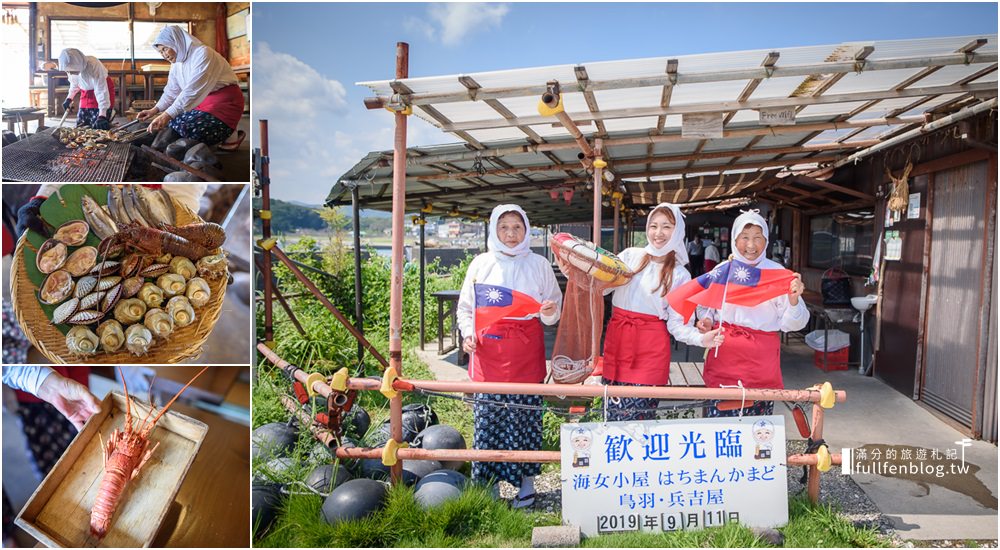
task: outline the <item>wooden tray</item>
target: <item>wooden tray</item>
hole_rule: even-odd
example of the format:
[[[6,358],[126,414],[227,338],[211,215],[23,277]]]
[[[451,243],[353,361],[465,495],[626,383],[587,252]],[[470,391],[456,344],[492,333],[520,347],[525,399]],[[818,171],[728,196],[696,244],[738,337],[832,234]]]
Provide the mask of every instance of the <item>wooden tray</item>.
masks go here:
[[[35,491],[14,522],[42,543],[50,547],[149,547],[165,517],[207,433],[207,425],[184,415],[170,411],[161,418],[150,436],[150,448],[158,442],[159,446],[137,477],[128,484],[114,516],[110,530],[104,539],[99,540],[90,535],[90,513],[103,473],[103,455],[98,434],[107,442],[112,431],[123,427],[126,404],[124,395],[114,392],[107,395],[101,405],[101,410],[88,421],[61,458]],[[132,416],[144,417],[149,407],[132,399]]]

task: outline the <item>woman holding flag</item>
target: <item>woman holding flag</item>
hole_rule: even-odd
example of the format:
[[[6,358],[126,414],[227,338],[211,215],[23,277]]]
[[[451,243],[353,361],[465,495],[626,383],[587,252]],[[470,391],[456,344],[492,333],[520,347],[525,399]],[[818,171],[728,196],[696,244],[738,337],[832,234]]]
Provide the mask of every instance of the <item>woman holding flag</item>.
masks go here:
[[[664,386],[669,384],[670,356],[670,335],[690,345],[713,348],[723,341],[719,330],[707,331],[703,334],[671,308],[666,297],[672,289],[690,281],[691,277],[685,266],[689,260],[684,242],[685,224],[679,206],[664,202],[652,210],[647,218],[646,233],[648,244],[643,248],[627,248],[618,257],[633,270],[634,275],[627,284],[606,290],[612,296],[613,312],[606,331],[603,361],[603,380],[605,384],[629,386]],[[617,405],[608,406],[608,419],[613,421],[654,419],[658,398],[620,398]]]
[[[725,344],[706,357],[704,376],[706,387],[733,387],[783,389],[780,361],[780,331],[796,331],[806,327],[810,315],[801,297],[804,287],[800,275],[765,257],[768,241],[768,225],[757,209],[743,212],[735,221],[732,228],[733,257],[669,296],[670,301],[683,315],[690,316],[696,306],[701,320],[696,324],[699,330],[706,332],[720,324],[726,337]],[[705,409],[705,417],[773,414],[773,401],[762,401],[741,409],[719,411],[718,401]]]
[[[463,349],[470,354],[470,379],[480,382],[507,382],[542,383],[546,375],[546,357],[542,323],[553,326],[560,317],[562,295],[549,261],[530,250],[530,227],[526,213],[518,205],[504,204],[493,209],[489,224],[488,251],[477,256],[470,264],[461,290],[457,308],[458,325],[463,338]],[[502,450],[540,450],[542,442],[542,397],[534,395],[476,393],[474,409],[474,448]],[[520,508],[534,503],[534,477],[540,473],[540,463],[473,462],[472,475],[474,480],[490,483],[503,480],[521,488],[513,506]]]

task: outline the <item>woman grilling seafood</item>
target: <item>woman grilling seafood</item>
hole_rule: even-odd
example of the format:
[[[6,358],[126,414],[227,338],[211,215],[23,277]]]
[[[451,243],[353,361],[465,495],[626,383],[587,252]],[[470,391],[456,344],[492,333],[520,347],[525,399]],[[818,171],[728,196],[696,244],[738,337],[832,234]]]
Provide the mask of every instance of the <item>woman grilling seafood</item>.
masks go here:
[[[115,88],[106,68],[96,57],[84,55],[79,49],[71,48],[62,50],[59,56],[59,70],[67,72],[69,76],[70,87],[67,97],[62,105],[64,109],[69,109],[76,94],[80,92],[80,101],[76,127],[89,126],[95,129],[110,130],[111,112],[115,97]]]
[[[139,113],[138,120],[150,121],[148,129],[151,133],[164,129],[181,137],[193,139],[209,145],[218,144],[234,133],[238,136],[234,143],[223,144],[223,149],[235,149],[246,135],[236,129],[244,108],[244,99],[235,74],[225,58],[179,27],[171,25],[164,27],[153,43],[164,59],[171,63],[167,84],[156,106]]]

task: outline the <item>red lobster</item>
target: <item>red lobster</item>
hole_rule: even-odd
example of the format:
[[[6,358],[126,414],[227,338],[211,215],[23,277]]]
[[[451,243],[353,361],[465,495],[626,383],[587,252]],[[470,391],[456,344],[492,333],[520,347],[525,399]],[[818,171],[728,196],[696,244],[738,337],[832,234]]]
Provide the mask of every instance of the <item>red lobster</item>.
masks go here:
[[[182,393],[202,374],[210,367],[206,366],[185,385],[162,409],[151,422],[146,423],[154,409],[151,404],[149,412],[137,427],[133,426],[130,403],[127,387],[122,376],[126,399],[126,413],[124,431],[115,429],[106,447],[101,440],[101,446],[104,452],[104,471],[91,512],[90,530],[93,535],[101,539],[108,533],[112,519],[128,482],[135,478],[159,445],[159,441],[151,450],[146,450],[149,443],[149,436],[159,419]]]
[[[117,233],[106,238],[100,243],[99,252],[106,256],[114,256],[120,254],[126,246],[145,254],[159,256],[169,253],[175,256],[182,256],[195,261],[211,254],[211,250],[219,247],[225,239],[224,231],[216,224],[195,224],[191,226],[169,227],[169,230],[162,230],[133,223],[119,229]]]

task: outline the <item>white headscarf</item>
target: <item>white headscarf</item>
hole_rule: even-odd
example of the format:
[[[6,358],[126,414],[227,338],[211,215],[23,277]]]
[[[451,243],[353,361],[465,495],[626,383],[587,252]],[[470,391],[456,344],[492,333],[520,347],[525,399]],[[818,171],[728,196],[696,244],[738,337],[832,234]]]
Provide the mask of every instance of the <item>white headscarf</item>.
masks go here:
[[[755,265],[761,261],[766,257],[766,251],[769,239],[769,229],[766,222],[757,209],[742,211],[741,215],[737,217],[733,224],[731,233],[732,253],[734,258],[744,263],[751,265]],[[736,246],[736,241],[738,236],[747,225],[758,225],[761,229],[766,242],[763,249],[757,259],[752,262],[743,257],[738,250]]]
[[[495,253],[502,253],[512,256],[519,256],[531,253],[530,246],[530,226],[528,218],[525,212],[520,206],[513,204],[503,204],[495,207],[492,212],[489,223],[488,250]],[[500,217],[509,212],[516,212],[520,214],[523,220],[525,227],[525,236],[521,243],[514,247],[509,247],[500,240],[497,234],[497,228]]]
[[[677,265],[683,266],[689,264],[689,258],[684,243],[684,239],[686,232],[684,218],[679,206],[671,203],[661,203],[651,210],[647,217],[646,226],[646,230],[648,233],[650,222],[654,213],[658,210],[664,209],[672,211],[675,222],[675,226],[672,234],[669,240],[663,247],[659,248],[654,247],[652,243],[647,243],[644,249],[647,254],[654,257],[661,257],[667,255],[670,251],[674,251]]]
[[[59,68],[60,71],[69,72],[82,72],[87,62],[85,55],[79,50],[75,48],[66,48],[68,49],[63,49],[58,58]]]
[[[175,51],[176,61],[182,63],[187,60],[189,54],[194,47],[202,45],[202,42],[176,25],[168,25],[163,28],[158,35],[153,44],[154,46],[161,45],[171,48]]]
[[[95,57],[86,55],[76,48],[66,48],[60,54],[58,60],[58,70],[75,73],[67,75],[71,86],[67,97],[74,97],[79,89],[93,91],[96,100],[101,113],[105,113],[111,106],[110,94],[107,83],[108,72],[105,66]]]

